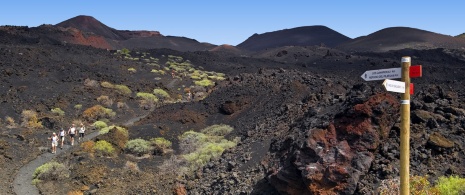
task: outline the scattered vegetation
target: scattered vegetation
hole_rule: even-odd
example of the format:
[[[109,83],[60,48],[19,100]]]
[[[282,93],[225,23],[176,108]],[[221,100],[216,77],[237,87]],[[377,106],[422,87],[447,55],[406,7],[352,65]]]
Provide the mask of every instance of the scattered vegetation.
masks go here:
[[[158,99],[154,94],[142,92],[139,92],[135,95],[138,97],[143,99],[140,102],[140,106],[142,107],[146,107],[146,106],[151,108],[155,106],[155,102],[156,104],[158,101]]]
[[[21,116],[22,114],[22,121],[21,125],[24,127],[29,128],[41,128],[43,127],[41,123],[38,119],[37,114],[38,113],[32,110],[23,110]]]
[[[104,118],[112,118],[117,114],[111,110],[113,109],[106,108],[100,105],[96,105],[92,107],[85,110],[82,115],[86,120],[91,121],[92,121]]]
[[[93,154],[95,152],[94,145],[95,147],[95,142],[91,140],[87,141],[86,141],[80,144],[81,147],[83,151],[89,153],[89,154]]]
[[[52,161],[44,164],[38,167],[34,172],[32,177],[33,179],[32,183],[35,185],[42,181],[60,180],[69,177],[69,169],[63,164],[56,162]]]
[[[128,71],[131,73],[135,73],[138,71],[136,69],[131,67],[132,68],[128,68]]]
[[[162,137],[158,137],[150,140],[151,141],[153,146],[154,146],[154,152],[157,154],[161,154],[163,155],[171,151],[172,142]]]
[[[98,97],[97,96],[97,101],[102,104],[108,107],[112,106],[113,104],[113,100],[108,97],[110,96],[102,95]]]
[[[457,176],[450,176],[448,177],[442,176],[437,180],[437,184],[433,186],[431,185],[426,176],[411,176],[410,179],[410,194],[415,195],[452,195],[465,194],[465,178],[461,178]],[[398,178],[394,178],[396,179],[391,179],[383,180],[377,190],[380,195],[384,195],[399,194],[400,192],[400,182]]]
[[[115,85],[109,82],[104,81],[104,82],[101,83],[101,86],[105,88],[114,89],[119,93],[123,95],[125,95],[127,96],[132,94],[132,91],[129,89],[130,88],[124,85]]]
[[[230,141],[224,138],[224,134],[219,133],[222,132],[228,132],[232,131],[231,127],[224,125],[219,125],[221,126],[208,127],[200,132],[188,131],[184,133],[179,137],[180,143],[180,147],[183,152],[183,158],[188,162],[190,170],[195,170],[203,166],[211,160],[217,158],[227,149],[235,147],[238,141]],[[206,134],[201,132],[213,133],[211,134]],[[219,130],[221,129],[227,129],[225,130]]]
[[[93,148],[95,149],[95,153],[99,156],[107,156],[111,157],[115,155],[115,148],[110,143],[105,140],[100,140],[96,142]]]
[[[212,81],[207,79],[203,79],[203,80],[193,82],[196,83],[194,84],[200,86],[207,87],[215,85],[216,84]]]
[[[465,194],[465,178],[461,178],[457,176],[453,176],[447,177],[441,176],[443,177],[439,177],[436,187],[440,193],[441,194],[445,194],[449,195],[456,194]]]
[[[78,110],[82,109],[82,104],[76,104],[74,107],[74,109]]]
[[[121,151],[124,150],[129,139],[129,134],[127,130],[127,129],[117,126],[109,126],[111,127],[106,127],[109,129],[108,132],[108,133],[103,134],[102,139],[107,141],[115,146],[119,150]],[[100,133],[106,129],[106,128],[102,128],[104,129],[100,130]]]
[[[146,154],[148,154],[152,152],[154,148],[151,144],[151,142],[140,138],[137,139],[129,140],[126,145],[126,151],[132,154],[139,155],[137,156],[142,156]]]
[[[55,108],[51,109],[51,112],[59,116],[64,116],[65,114],[65,112],[60,108]]]
[[[169,99],[170,97],[170,96],[165,90],[158,88],[157,88],[153,90],[153,94],[157,96],[158,98],[163,99]]]
[[[93,123],[92,126],[93,126],[98,130],[100,130],[109,126],[104,122],[102,121],[97,121]]]

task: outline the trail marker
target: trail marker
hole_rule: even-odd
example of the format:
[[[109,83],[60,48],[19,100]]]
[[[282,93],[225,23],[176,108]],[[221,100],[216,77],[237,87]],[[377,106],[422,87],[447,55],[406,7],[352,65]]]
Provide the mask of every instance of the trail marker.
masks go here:
[[[410,66],[409,75],[410,78],[413,78],[422,77],[422,65],[416,65],[414,66]]]
[[[389,69],[370,70],[364,72],[360,77],[366,81],[380,80],[397,78],[401,78],[401,68],[391,68]]]
[[[395,92],[400,93],[405,93],[405,82],[393,80],[387,79],[384,80],[383,85],[387,91]]]
[[[383,85],[387,91],[401,93],[401,105],[400,112],[401,110],[400,141],[400,195],[409,195],[409,190],[410,186],[409,179],[410,174],[409,170],[410,140],[410,94],[413,94],[414,85],[410,82],[410,78],[422,77],[422,66],[420,65],[411,66],[411,59],[408,55],[401,59],[401,68],[394,68],[365,71],[360,77],[366,81],[384,80]],[[390,79],[401,78],[401,81],[390,80]]]

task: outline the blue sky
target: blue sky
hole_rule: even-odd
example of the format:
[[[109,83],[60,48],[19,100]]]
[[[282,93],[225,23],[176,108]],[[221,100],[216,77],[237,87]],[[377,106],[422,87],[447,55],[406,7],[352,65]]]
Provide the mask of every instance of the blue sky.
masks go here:
[[[465,32],[465,26],[463,22],[465,18],[465,1],[450,0],[436,1],[422,1],[394,0],[381,2],[360,0],[347,1],[339,0],[326,1],[304,0],[279,0],[248,0],[222,1],[202,0],[198,1],[178,0],[167,0],[163,1],[153,0],[110,1],[106,0],[76,0],[72,1],[60,0],[14,0],[2,2],[0,16],[0,25],[20,25],[34,27],[43,24],[55,24],[78,15],[90,15],[110,27],[121,30],[155,30],[164,35],[181,36],[195,39],[200,42],[207,42],[218,45],[223,44],[237,45],[255,33],[261,34],[267,32],[303,26],[324,25],[351,38],[367,35],[387,27],[404,26],[455,36]]]

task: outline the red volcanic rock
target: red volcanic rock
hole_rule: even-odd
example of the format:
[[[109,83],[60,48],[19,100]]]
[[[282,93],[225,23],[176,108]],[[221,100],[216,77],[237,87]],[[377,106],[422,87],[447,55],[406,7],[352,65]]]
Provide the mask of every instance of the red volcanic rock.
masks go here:
[[[359,177],[368,171],[374,158],[373,152],[375,151],[381,141],[387,137],[388,132],[399,116],[399,104],[395,97],[389,94],[379,94],[371,97],[364,103],[355,105],[333,118],[334,122],[330,123],[326,129],[317,128],[313,128],[307,131],[307,135],[304,144],[298,144],[300,140],[287,139],[281,146],[276,155],[281,155],[280,163],[276,164],[268,176],[269,180],[276,188],[279,191],[286,194],[351,194],[355,191]],[[294,147],[288,147],[289,143],[296,143]]]

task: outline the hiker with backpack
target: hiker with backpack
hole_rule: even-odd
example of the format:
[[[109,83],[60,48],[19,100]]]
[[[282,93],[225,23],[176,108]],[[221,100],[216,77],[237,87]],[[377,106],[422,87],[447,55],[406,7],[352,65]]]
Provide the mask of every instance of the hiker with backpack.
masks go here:
[[[68,133],[69,134],[71,138],[70,138],[71,140],[71,144],[73,147],[74,143],[74,138],[76,133],[76,129],[75,124],[71,124],[73,125],[69,128]]]

